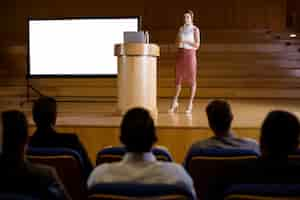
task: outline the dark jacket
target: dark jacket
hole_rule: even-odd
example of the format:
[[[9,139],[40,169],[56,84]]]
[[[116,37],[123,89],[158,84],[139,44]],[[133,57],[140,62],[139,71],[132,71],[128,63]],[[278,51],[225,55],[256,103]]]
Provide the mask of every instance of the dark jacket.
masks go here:
[[[15,194],[26,195],[31,196],[38,199],[49,199],[59,200],[70,199],[68,194],[65,192],[64,188],[59,179],[54,169],[46,166],[33,164],[27,161],[16,162],[8,159],[4,156],[0,156],[0,193],[10,193]]]
[[[260,158],[255,162],[246,166],[240,166],[237,170],[236,177],[233,179],[235,183],[250,184],[291,184],[295,183],[300,184],[300,161],[295,160],[291,160],[287,158]]]
[[[60,133],[56,132],[53,128],[49,128],[47,129],[37,129],[33,136],[31,138],[29,144],[29,146],[34,147],[55,147],[68,148],[72,149],[76,151],[81,155],[84,167],[85,177],[87,179],[93,168],[93,166],[83,145],[76,134],[72,134]]]

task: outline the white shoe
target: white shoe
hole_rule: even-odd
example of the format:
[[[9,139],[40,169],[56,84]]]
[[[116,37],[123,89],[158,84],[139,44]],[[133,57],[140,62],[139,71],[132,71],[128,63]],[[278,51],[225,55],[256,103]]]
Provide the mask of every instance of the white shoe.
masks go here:
[[[186,111],[184,112],[187,114],[191,114],[192,113],[193,105],[194,104],[189,104],[189,105]]]
[[[169,113],[173,113],[177,111],[179,106],[178,102],[176,101],[175,100],[172,104],[172,106],[168,111]]]

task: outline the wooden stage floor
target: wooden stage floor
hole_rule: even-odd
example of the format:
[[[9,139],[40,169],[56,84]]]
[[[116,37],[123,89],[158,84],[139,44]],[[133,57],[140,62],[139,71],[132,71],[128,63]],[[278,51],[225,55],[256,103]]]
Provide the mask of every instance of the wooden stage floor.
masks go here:
[[[75,126],[112,127],[119,127],[121,119],[121,115],[116,114],[117,101],[101,101],[97,102],[58,102],[58,117],[57,126],[70,126],[77,125]],[[287,110],[294,113],[300,118],[300,100],[268,99],[229,99],[228,101],[231,105],[234,116],[233,127],[238,128],[259,128],[264,118],[269,111],[277,109]],[[208,126],[207,120],[205,112],[205,107],[211,99],[195,99],[193,113],[187,116],[184,112],[188,102],[186,98],[179,101],[179,112],[171,114],[167,112],[171,102],[171,99],[158,99],[158,116],[156,120],[156,125],[161,128],[165,127],[172,128],[170,127],[201,128],[207,128]],[[7,101],[7,103],[2,103],[0,107],[2,109],[20,109],[28,115],[30,123],[32,123],[31,116],[31,103],[27,103],[23,106],[20,106],[18,102],[12,101]]]
[[[94,162],[96,157],[96,153],[105,146],[120,145],[119,140],[119,128],[121,116],[115,114],[117,103],[116,101],[103,101],[97,102],[58,102],[58,112],[59,110],[57,125],[59,131],[68,132],[75,132],[80,138],[83,143],[86,147],[90,157]],[[194,109],[192,115],[186,115],[184,111],[187,105],[187,99],[180,100],[179,113],[170,114],[167,112],[172,99],[158,99],[158,105],[159,112],[156,121],[158,140],[158,145],[162,145],[168,148],[177,162],[182,162],[191,144],[198,140],[201,140],[209,137],[213,134],[209,129],[205,113],[205,108],[210,99],[196,99],[194,105]],[[259,129],[264,118],[269,111],[276,109],[286,110],[294,113],[300,118],[300,100],[266,99],[230,99],[229,101],[232,106],[234,116],[234,120],[232,125],[234,130],[239,137],[249,137],[258,140],[259,136]],[[18,109],[24,111],[28,117],[30,125],[30,132],[33,132],[34,128],[31,115],[31,102],[21,106],[19,101],[2,99],[0,105],[0,110],[13,109]]]

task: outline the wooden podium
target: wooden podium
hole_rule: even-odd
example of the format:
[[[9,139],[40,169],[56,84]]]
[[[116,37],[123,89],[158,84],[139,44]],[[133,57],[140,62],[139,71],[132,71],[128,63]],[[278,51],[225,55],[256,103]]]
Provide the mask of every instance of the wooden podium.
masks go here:
[[[118,107],[119,111],[123,114],[130,109],[134,107],[141,107],[145,108],[151,112],[152,116],[156,118],[157,114],[157,58],[159,55],[159,46],[155,44],[135,43],[126,43],[124,44],[119,44],[115,45],[115,54],[118,58]]]

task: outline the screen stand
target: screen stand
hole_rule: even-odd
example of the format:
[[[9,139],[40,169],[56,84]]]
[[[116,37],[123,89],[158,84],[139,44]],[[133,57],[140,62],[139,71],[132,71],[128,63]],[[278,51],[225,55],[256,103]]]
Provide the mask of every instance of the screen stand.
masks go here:
[[[33,87],[30,83],[29,78],[26,78],[26,99],[20,103],[20,106],[22,106],[26,103],[31,102],[30,97],[30,90],[31,90],[35,93],[39,95],[39,97],[44,96],[39,90]]]

